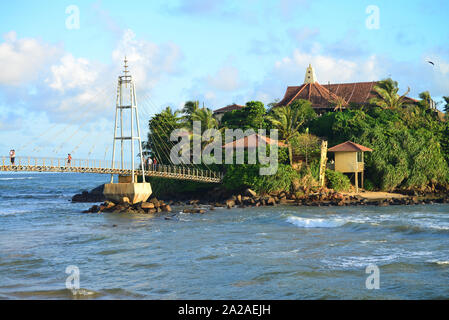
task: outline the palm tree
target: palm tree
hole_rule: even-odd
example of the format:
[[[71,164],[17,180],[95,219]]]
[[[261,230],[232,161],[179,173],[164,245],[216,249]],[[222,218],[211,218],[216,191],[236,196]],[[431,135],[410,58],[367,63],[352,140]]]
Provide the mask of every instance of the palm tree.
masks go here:
[[[292,147],[290,141],[293,137],[299,133],[301,126],[305,123],[306,119],[303,112],[300,108],[293,106],[291,104],[287,106],[273,108],[272,114],[267,116],[267,120],[271,122],[274,128],[275,128],[279,131],[281,139],[283,139],[288,145],[289,157],[290,161],[290,165],[292,165]]]
[[[169,158],[171,144],[170,143],[170,135],[173,130],[182,128],[181,118],[179,116],[179,111],[173,111],[170,106],[168,107],[158,114],[156,114],[148,121],[149,130],[147,140],[143,145],[146,154],[150,154],[152,158],[156,158],[159,163],[171,163],[170,156]]]
[[[184,107],[181,112],[185,114],[185,117],[184,117],[187,121],[191,121],[191,115],[196,111],[199,109],[199,101],[187,101],[184,105]]]
[[[443,96],[443,98],[445,102],[446,103],[444,107],[444,111],[445,113],[449,113],[449,96]]]
[[[377,85],[374,86],[373,91],[377,96],[377,97],[370,99],[370,103],[378,106],[384,109],[398,109],[404,105],[406,95],[410,92],[410,88],[400,97],[398,93],[399,90],[397,82],[390,78],[385,80],[380,81]]]
[[[202,108],[195,110],[191,115],[191,120],[194,121],[200,121],[201,123],[201,128],[202,132],[203,132],[208,129],[217,128],[218,126],[218,122],[214,116],[213,115],[213,111],[207,108]]]
[[[432,100],[429,91],[424,91],[419,94],[419,98],[421,99],[420,103],[421,107],[422,105],[426,110],[431,108],[431,104]]]
[[[336,98],[330,101],[335,107],[334,106],[334,111],[342,111],[342,109],[347,107],[348,105],[348,104],[343,97],[337,96]]]

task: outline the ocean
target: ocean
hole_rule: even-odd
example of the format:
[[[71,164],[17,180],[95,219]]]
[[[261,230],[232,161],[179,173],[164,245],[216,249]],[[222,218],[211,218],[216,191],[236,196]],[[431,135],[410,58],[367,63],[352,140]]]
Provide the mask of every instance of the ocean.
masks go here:
[[[173,207],[172,214],[177,213],[172,220],[145,215],[103,214],[82,214],[91,204],[70,202],[72,195],[83,190],[89,190],[108,180],[106,175],[46,173],[0,174],[0,298],[5,299],[449,299],[449,204],[441,204],[409,206],[317,207],[285,206],[254,208],[219,209],[196,215],[180,213],[183,207]],[[76,270],[80,289],[67,290],[67,283],[74,283],[71,271]],[[366,284],[373,275],[378,281],[378,290]]]

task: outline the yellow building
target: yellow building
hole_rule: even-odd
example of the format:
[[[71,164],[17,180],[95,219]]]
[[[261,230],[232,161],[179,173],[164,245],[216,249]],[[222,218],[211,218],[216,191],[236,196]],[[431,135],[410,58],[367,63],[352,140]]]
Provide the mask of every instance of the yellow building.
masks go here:
[[[361,176],[361,187],[363,188],[364,159],[364,152],[372,152],[373,150],[364,146],[355,143],[350,141],[348,141],[328,149],[329,152],[334,152],[335,156],[334,161],[334,170],[339,172],[346,173],[355,173],[355,182],[356,192],[358,192],[358,179],[359,173]]]

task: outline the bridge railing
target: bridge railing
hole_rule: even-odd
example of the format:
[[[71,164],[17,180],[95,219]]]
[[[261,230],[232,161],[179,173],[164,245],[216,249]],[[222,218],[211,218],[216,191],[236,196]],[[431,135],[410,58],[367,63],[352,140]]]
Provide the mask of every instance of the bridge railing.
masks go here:
[[[42,157],[16,157],[15,159],[14,166],[12,165],[9,157],[3,156],[1,159],[1,164],[3,168],[9,167],[7,168],[20,167],[23,171],[27,168],[44,168],[59,169],[62,171],[78,168],[86,169],[99,170],[104,169],[129,170],[133,169],[131,163],[127,162],[122,163],[118,161],[114,162],[114,167],[111,162],[113,161],[93,159],[82,159],[72,158],[70,164],[66,158]],[[156,172],[169,175],[175,175],[192,176],[216,179],[223,179],[223,174],[219,172],[189,167],[185,165],[175,165],[153,164],[145,167],[145,172],[149,174],[152,172]],[[140,163],[135,163],[135,170],[139,173],[141,168]]]
[[[91,168],[112,168],[112,161],[105,160],[89,159],[82,159],[72,158],[70,165],[67,158],[44,157],[16,157],[15,160],[14,165],[18,166],[37,167],[49,167],[54,168],[61,167],[59,168],[66,167]],[[10,158],[3,156],[1,161],[2,166],[7,166],[11,165]],[[131,169],[131,164],[126,162],[125,161],[123,168],[124,170]],[[122,169],[120,162],[114,162],[117,169]]]

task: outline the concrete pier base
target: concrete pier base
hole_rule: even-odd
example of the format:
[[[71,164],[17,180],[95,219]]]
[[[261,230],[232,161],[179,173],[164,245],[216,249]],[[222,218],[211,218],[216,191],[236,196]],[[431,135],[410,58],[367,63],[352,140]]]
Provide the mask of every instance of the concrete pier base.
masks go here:
[[[107,200],[117,203],[121,202],[124,197],[128,198],[131,204],[139,203],[140,202],[144,202],[151,196],[152,192],[151,183],[111,183],[109,184],[105,184],[103,193]]]

